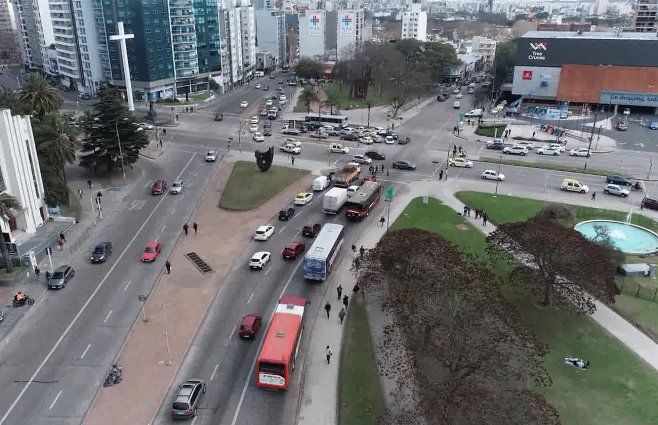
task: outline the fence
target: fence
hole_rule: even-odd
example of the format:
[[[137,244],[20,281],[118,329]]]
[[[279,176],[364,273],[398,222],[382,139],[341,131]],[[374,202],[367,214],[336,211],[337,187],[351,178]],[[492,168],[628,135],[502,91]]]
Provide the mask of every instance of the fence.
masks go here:
[[[654,302],[658,299],[658,281],[655,281],[649,278],[647,279],[656,286],[644,285],[634,280],[623,278],[619,278],[617,281],[620,291],[628,295]]]

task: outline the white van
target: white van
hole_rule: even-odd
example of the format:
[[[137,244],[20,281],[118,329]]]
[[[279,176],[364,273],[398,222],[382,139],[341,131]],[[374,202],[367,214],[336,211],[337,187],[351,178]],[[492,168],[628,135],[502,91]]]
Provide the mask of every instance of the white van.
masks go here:
[[[326,176],[319,176],[313,181],[312,186],[313,191],[321,191],[328,187],[330,183],[329,178]]]
[[[453,104],[453,106],[455,109],[459,109],[460,107],[461,106],[459,101],[455,101]]]

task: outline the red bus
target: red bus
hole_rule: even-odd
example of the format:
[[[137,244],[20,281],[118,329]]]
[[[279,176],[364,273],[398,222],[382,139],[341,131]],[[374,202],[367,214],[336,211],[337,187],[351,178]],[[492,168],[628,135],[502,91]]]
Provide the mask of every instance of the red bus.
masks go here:
[[[354,220],[361,220],[369,215],[370,211],[376,206],[380,199],[381,193],[381,186],[380,182],[368,180],[370,181],[365,181],[359,190],[349,196],[345,206],[346,210],[346,218]]]
[[[262,388],[286,390],[289,386],[291,375],[293,371],[303,331],[305,309],[308,301],[304,298],[297,296],[283,296],[278,302],[275,313],[266,335],[258,357],[256,375],[257,385]]]

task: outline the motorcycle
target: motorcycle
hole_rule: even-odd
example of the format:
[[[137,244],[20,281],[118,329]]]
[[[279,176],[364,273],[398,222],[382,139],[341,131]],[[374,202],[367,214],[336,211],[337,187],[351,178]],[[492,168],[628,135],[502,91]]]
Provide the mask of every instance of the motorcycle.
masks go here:
[[[13,300],[13,306],[16,307],[22,306],[27,304],[28,305],[33,305],[35,302],[35,300],[26,295],[25,296],[22,300],[18,301],[15,297]]]
[[[121,382],[123,378],[122,372],[122,368],[116,364],[113,364],[112,368],[105,381],[103,385],[105,387],[111,386],[117,384]]]

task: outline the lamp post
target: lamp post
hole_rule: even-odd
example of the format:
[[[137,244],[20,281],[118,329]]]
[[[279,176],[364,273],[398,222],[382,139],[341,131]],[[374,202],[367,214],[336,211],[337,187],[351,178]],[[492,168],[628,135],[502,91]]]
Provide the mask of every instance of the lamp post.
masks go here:
[[[503,157],[499,155],[499,160],[497,173],[496,180],[495,192],[494,197],[497,197],[498,187],[500,179],[500,173],[502,158]]]
[[[123,176],[124,186],[126,183],[126,178],[124,164],[122,150],[121,142],[119,133],[118,128],[118,121],[115,121],[115,127],[117,140],[119,149],[119,153],[121,162],[122,176]]]
[[[241,148],[241,136],[243,128],[246,126],[247,122],[246,120],[240,125],[238,133],[238,144],[239,152],[242,153]]]

